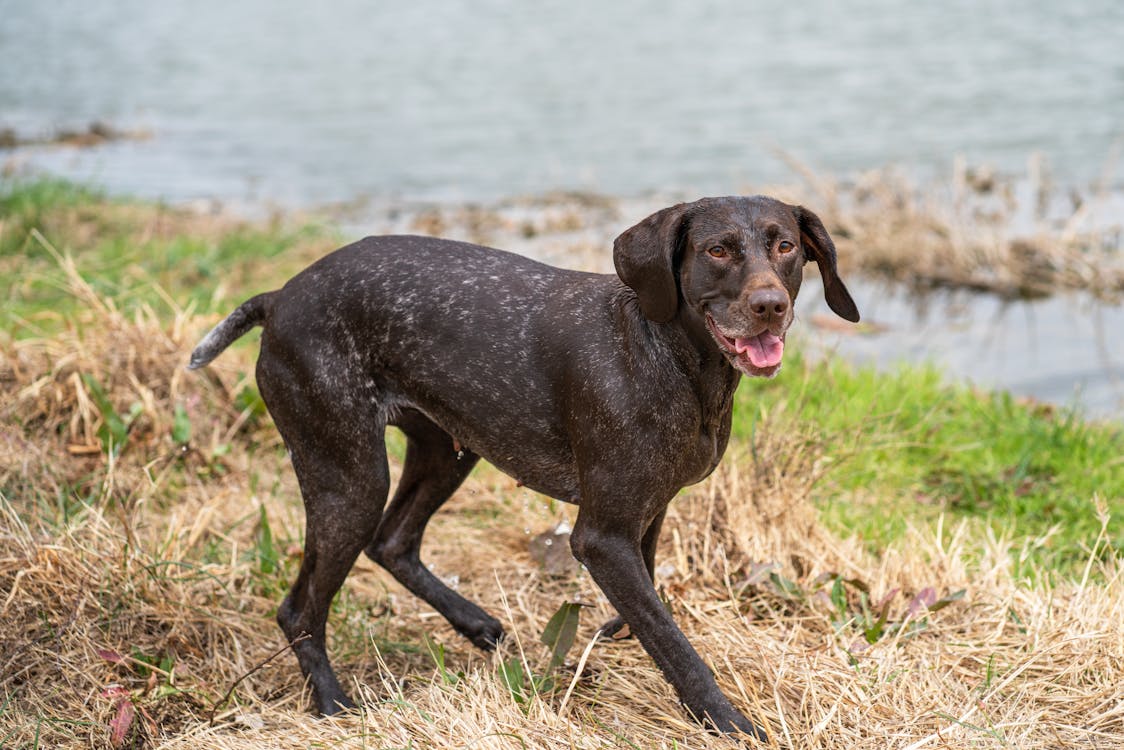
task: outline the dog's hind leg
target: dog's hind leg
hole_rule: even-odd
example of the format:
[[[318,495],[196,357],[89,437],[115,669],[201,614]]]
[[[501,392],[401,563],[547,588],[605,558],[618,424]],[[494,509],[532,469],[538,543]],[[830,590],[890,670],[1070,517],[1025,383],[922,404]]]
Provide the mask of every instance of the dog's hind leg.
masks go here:
[[[448,587],[421,562],[420,551],[423,533],[430,518],[449,498],[468,475],[479,458],[470,451],[458,449],[451,436],[422,414],[414,410],[406,410],[393,421],[408,437],[407,449],[402,475],[393,499],[366,550],[367,555],[384,567],[405,587],[440,612],[456,630],[482,649],[490,650],[503,635],[502,626],[495,618]]]
[[[374,401],[340,396],[340,389],[325,388],[321,381],[302,376],[298,363],[267,355],[265,339],[258,367],[258,381],[262,395],[289,450],[305,506],[306,528],[304,551],[298,577],[280,606],[276,617],[314,691],[319,713],[329,715],[355,706],[342,688],[331,666],[325,649],[325,633],[330,604],[357,558],[377,528],[390,486],[384,440],[385,418]]]

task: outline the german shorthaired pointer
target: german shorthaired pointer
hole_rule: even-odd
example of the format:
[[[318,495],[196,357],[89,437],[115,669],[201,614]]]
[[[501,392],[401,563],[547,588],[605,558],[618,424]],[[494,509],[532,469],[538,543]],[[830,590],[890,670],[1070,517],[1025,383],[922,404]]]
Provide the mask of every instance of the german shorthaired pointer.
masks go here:
[[[615,276],[562,270],[517,255],[466,243],[416,236],[368,237],[318,260],[278,290],[252,297],[221,322],[194,350],[188,368],[201,368],[256,324],[264,327],[256,373],[261,394],[290,452],[306,508],[306,543],[300,571],[276,618],[293,646],[323,715],[354,707],[329,664],[324,641],[329,605],[361,550],[444,616],[458,632],[483,649],[491,649],[505,633],[495,618],[445,585],[420,562],[419,549],[426,524],[482,457],[529,488],[579,507],[570,545],[620,615],[605,630],[628,624],[695,719],[720,732],[765,738],[765,732],[733,707],[661,602],[652,583],[655,551],[666,507],[680,489],[703,479],[717,466],[729,439],[734,392],[742,375],[771,377],[778,372],[805,262],[816,261],[833,312],[853,322],[860,316],[837,271],[835,247],[818,216],[806,209],[758,196],[710,198],[662,209],[621,234],[614,243]],[[400,427],[409,440],[404,466],[393,500],[383,512],[390,485],[384,439],[387,424]]]

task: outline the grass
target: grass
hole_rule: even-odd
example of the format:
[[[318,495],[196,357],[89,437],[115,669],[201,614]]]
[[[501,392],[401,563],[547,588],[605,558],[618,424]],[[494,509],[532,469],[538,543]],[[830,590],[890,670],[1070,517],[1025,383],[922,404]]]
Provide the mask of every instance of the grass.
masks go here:
[[[838,362],[807,364],[797,360],[786,365],[798,373],[770,381],[745,381],[739,392],[740,408],[735,411],[734,437],[741,442],[753,436],[763,401],[795,428],[813,422],[824,453],[835,462],[817,493],[827,524],[840,532],[855,531],[876,548],[900,538],[908,522],[934,521],[943,515],[968,521],[979,536],[991,534],[1022,539],[1030,545],[1022,554],[1032,567],[1071,573],[1081,568],[1106,512],[1118,518],[1124,515],[1124,429],[1120,424],[1084,422],[1076,412],[1042,404],[1022,403],[1003,392],[984,392],[945,383],[934,369],[914,366],[883,373]],[[1107,548],[1124,551],[1124,528],[1114,526]]]
[[[285,652],[272,616],[300,561],[303,517],[293,472],[250,380],[254,346],[236,348],[201,374],[181,369],[197,336],[245,294],[274,285],[331,241],[321,229],[243,224],[149,205],[116,201],[61,183],[9,186],[0,220],[0,289],[19,305],[0,335],[0,659],[0,746],[17,748],[488,747],[730,747],[687,721],[661,675],[633,640],[588,647],[595,627],[614,613],[585,573],[547,576],[529,554],[528,540],[574,510],[534,495],[487,466],[476,471],[426,535],[425,561],[503,621],[512,638],[493,657],[477,652],[375,565],[362,559],[333,606],[329,630],[334,664],[367,706],[361,714],[329,722],[310,719],[296,662]],[[776,380],[746,382],[739,393],[732,449],[715,477],[682,493],[669,512],[660,546],[657,582],[679,622],[737,704],[773,730],[774,746],[804,748],[1117,746],[1124,743],[1124,579],[1120,576],[1121,426],[1085,422],[1067,412],[946,384],[932,370],[908,368],[889,374],[796,358]],[[159,250],[193,243],[229,266],[177,280]],[[392,471],[401,466],[402,440],[392,439]],[[20,269],[33,269],[42,286],[28,285]]]
[[[339,244],[327,229],[316,224],[282,225],[277,219],[260,226],[227,217],[109,197],[95,190],[51,178],[0,186],[0,288],[3,294],[2,329],[17,337],[55,333],[68,315],[78,311],[79,301],[70,293],[66,269],[58,261],[57,252],[70,252],[96,295],[127,312],[145,306],[170,312],[181,307],[207,313],[230,302],[227,295],[239,295],[265,278],[282,279]]]

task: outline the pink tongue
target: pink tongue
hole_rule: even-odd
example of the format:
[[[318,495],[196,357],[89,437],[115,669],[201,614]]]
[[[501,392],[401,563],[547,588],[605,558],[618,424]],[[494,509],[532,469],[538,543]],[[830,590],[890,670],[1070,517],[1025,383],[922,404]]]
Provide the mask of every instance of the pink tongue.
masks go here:
[[[736,350],[739,355],[746,354],[754,367],[761,368],[774,367],[780,363],[783,355],[784,341],[777,336],[768,332],[763,332],[757,336],[749,338],[739,338],[735,339]]]

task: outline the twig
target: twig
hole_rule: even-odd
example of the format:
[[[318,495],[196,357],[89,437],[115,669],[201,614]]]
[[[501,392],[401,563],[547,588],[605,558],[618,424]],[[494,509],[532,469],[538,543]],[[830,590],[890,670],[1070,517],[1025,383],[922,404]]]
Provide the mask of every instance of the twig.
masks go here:
[[[264,667],[270,662],[285,651],[292,648],[299,643],[312,637],[307,633],[303,633],[277,650],[237,678],[230,687],[222,699],[213,706],[209,715],[208,726],[213,726],[215,719],[218,710],[228,702],[237,686],[247,678]]]
[[[593,648],[599,639],[599,633],[595,633],[593,637],[587,645],[582,654],[577,665],[574,675],[569,685],[559,706],[557,713],[561,715],[564,711],[577,684],[581,676],[588,658]]]

